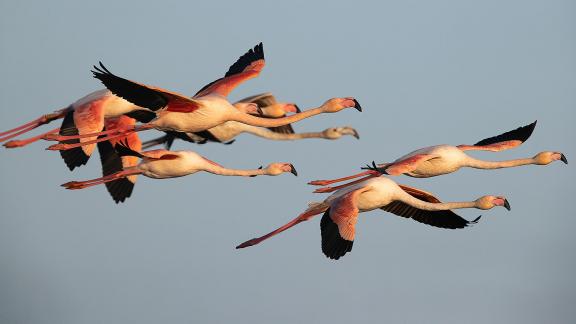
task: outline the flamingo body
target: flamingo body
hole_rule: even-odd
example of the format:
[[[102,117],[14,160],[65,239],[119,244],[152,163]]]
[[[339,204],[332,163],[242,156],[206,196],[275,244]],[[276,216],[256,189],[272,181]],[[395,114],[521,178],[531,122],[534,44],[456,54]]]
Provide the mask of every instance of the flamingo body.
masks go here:
[[[189,132],[199,132],[214,127],[223,123],[228,120],[228,116],[232,114],[238,113],[237,109],[227,100],[221,96],[211,95],[196,99],[201,107],[191,112],[176,112],[163,109],[157,113],[157,118],[149,123],[155,128],[164,131]]]
[[[410,158],[419,155],[430,155],[432,158],[420,162],[415,169],[404,174],[412,177],[423,178],[452,173],[458,170],[465,165],[469,157],[461,150],[458,147],[449,145],[437,145],[416,150],[401,157],[394,161],[392,164],[409,159]]]
[[[145,156],[154,155],[172,154],[177,156],[178,162],[177,164],[173,159],[150,159],[144,158],[140,164],[135,169],[142,171],[142,175],[150,178],[159,179],[174,178],[194,174],[194,173],[208,169],[212,166],[207,160],[197,153],[190,151],[178,151],[156,150],[143,153]]]

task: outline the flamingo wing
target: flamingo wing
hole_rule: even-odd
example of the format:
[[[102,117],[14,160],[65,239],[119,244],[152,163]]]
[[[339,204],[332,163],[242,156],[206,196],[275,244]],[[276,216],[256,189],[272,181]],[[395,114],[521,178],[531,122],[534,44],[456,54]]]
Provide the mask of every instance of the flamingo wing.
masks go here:
[[[329,209],[325,211],[320,223],[322,242],[322,251],[328,258],[337,260],[352,250],[355,234],[355,225],[357,221],[359,211],[358,206],[358,196],[366,188],[361,188],[348,193],[338,198],[331,204]]]
[[[460,145],[457,147],[464,151],[469,150],[480,150],[497,152],[517,147],[527,140],[531,135],[535,128],[537,121],[535,121],[528,125],[520,127],[514,130],[509,131],[499,135],[482,140],[473,145]]]
[[[402,217],[411,218],[418,222],[436,227],[450,229],[457,229],[469,226],[478,222],[479,217],[472,221],[466,220],[450,210],[442,211],[428,211],[419,209],[399,201],[395,201],[379,209],[389,212]],[[432,203],[440,203],[440,200],[428,192],[407,186],[403,185],[399,185],[405,192],[418,199]]]
[[[120,156],[114,148],[116,144],[124,142],[136,151],[141,151],[142,145],[137,133],[131,133],[124,137],[114,138],[108,141],[98,143],[98,148],[102,165],[103,177],[115,173],[137,165],[140,158],[133,156]],[[131,196],[138,175],[132,175],[118,180],[105,183],[107,189],[113,199],[116,203],[123,202]],[[125,116],[107,119],[105,121],[105,129],[111,129],[130,126],[135,124],[135,120]]]
[[[229,68],[224,77],[210,83],[197,92],[194,98],[200,97],[212,94],[216,94],[225,97],[236,87],[243,82],[252,78],[257,77],[265,65],[264,53],[262,43],[260,43],[243,55]]]
[[[95,78],[99,79],[112,93],[138,106],[147,108],[154,111],[166,107],[166,110],[176,112],[191,112],[199,108],[200,104],[196,101],[183,95],[156,87],[149,86],[119,77],[113,74],[100,62],[100,67],[94,66],[93,74]]]
[[[378,168],[384,170],[385,174],[392,175],[398,175],[411,172],[417,168],[420,163],[439,157],[437,155],[425,154],[416,154],[405,159],[391,163],[382,168]]]
[[[277,101],[272,93],[268,92],[267,93],[263,93],[244,98],[238,101],[238,103],[255,103],[261,108],[273,105],[277,103]]]
[[[272,93],[269,92],[265,93],[259,94],[252,96],[240,100],[237,102],[250,103],[254,103],[258,105],[258,107],[262,108],[266,107],[271,106],[278,103],[276,99]],[[268,129],[274,132],[282,134],[294,134],[295,132],[291,124],[275,127],[269,127]],[[264,118],[273,118],[266,116],[258,116]],[[285,116],[280,117],[286,117]]]
[[[104,118],[102,106],[102,101],[93,101],[79,107],[75,107],[75,109],[67,113],[60,128],[59,135],[70,136],[94,133],[102,131],[104,124]],[[61,156],[71,171],[75,168],[86,164],[95,148],[95,144],[91,144],[67,150],[60,151]],[[61,141],[60,143],[70,144],[90,141],[96,139],[96,137],[88,137],[90,138],[72,139]]]

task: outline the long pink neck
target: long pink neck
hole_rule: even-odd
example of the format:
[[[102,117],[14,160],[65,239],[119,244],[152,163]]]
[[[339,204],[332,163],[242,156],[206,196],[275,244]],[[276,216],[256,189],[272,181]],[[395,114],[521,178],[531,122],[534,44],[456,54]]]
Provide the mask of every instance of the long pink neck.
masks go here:
[[[249,170],[231,169],[225,168],[221,166],[215,165],[211,165],[207,167],[206,166],[205,171],[207,172],[219,175],[228,176],[249,176],[268,175],[267,170],[265,169],[253,169]]]
[[[535,159],[531,158],[518,159],[505,161],[487,161],[475,159],[469,156],[465,162],[466,166],[478,169],[492,169],[507,168],[512,167],[532,164],[536,164]]]
[[[460,202],[434,203],[425,202],[412,196],[408,194],[401,195],[399,200],[413,207],[423,210],[432,211],[449,210],[453,209],[472,208],[476,208],[476,201]]]
[[[309,132],[290,134],[286,134],[274,132],[264,128],[245,124],[241,124],[240,129],[244,132],[250,133],[257,136],[273,140],[295,140],[309,138],[325,138],[323,132]]]
[[[301,120],[307,118],[323,113],[323,107],[321,106],[316,108],[310,109],[303,112],[280,118],[262,118],[238,112],[233,115],[231,119],[236,121],[255,126],[266,127],[277,127],[282,126],[296,122]]]

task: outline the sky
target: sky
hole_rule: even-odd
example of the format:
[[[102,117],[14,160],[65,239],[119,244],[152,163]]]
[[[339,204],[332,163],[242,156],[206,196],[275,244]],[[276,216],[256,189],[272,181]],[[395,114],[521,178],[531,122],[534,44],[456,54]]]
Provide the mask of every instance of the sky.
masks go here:
[[[572,1],[327,1],[321,2],[297,1],[126,2],[104,1],[0,1],[0,131],[6,130],[72,103],[103,85],[91,77],[90,68],[100,60],[114,73],[137,81],[192,95],[203,85],[223,75],[238,56],[263,41],[267,64],[260,76],[241,85],[229,97],[233,100],[271,90],[279,100],[297,103],[302,108],[316,107],[331,97],[354,96],[365,111],[349,110],[314,117],[294,125],[295,131],[318,131],[331,126],[354,126],[362,138],[345,137],[338,141],[312,140],[278,143],[242,134],[233,145],[176,143],[174,149],[195,151],[230,168],[253,168],[276,161],[293,162],[300,175],[249,178],[223,177],[203,173],[172,180],[139,179],[131,199],[117,206],[102,187],[67,192],[59,184],[101,176],[98,157],[93,157],[87,165],[70,173],[57,153],[43,150],[49,144],[40,142],[21,149],[0,149],[0,322],[5,323],[335,323],[571,323],[576,316],[576,281],[574,187],[576,76],[576,4]],[[539,122],[531,138],[519,148],[501,153],[475,152],[473,157],[496,160],[530,157],[543,150],[562,151],[572,164],[557,163],[492,171],[465,169],[449,175],[427,179],[396,177],[395,181],[429,191],[444,201],[472,200],[486,194],[505,194],[513,209],[463,210],[457,213],[468,219],[484,215],[476,226],[454,231],[435,228],[379,211],[360,214],[353,251],[338,261],[329,260],[321,253],[318,217],[257,246],[235,251],[235,245],[278,227],[302,212],[310,201],[323,200],[306,182],[352,174],[368,161],[387,162],[418,148],[439,144],[470,144],[535,121]],[[144,139],[158,136],[154,130],[141,134]]]

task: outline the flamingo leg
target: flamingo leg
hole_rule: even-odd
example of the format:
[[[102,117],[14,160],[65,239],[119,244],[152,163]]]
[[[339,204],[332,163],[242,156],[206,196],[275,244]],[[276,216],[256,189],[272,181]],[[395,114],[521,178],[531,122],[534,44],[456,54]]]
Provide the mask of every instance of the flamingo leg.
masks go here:
[[[258,244],[263,241],[284,231],[304,221],[308,220],[314,216],[325,211],[327,207],[320,207],[316,208],[312,208],[301,214],[297,217],[291,221],[275,230],[267,234],[260,237],[249,240],[237,246],[236,249],[244,248]]]
[[[142,143],[142,148],[143,150],[149,148],[153,146],[162,144],[167,142],[167,135],[160,137],[151,140],[145,141],[147,142]]]
[[[13,148],[22,147],[34,142],[35,142],[41,139],[46,135],[48,134],[57,133],[60,129],[61,128],[57,128],[47,132],[27,139],[21,140],[14,140],[4,143],[3,146],[7,148]]]
[[[117,128],[99,132],[91,133],[76,135],[68,135],[50,134],[46,134],[42,139],[50,141],[58,141],[60,142],[75,139],[87,138],[113,134],[114,135],[135,129],[131,127],[128,128]]]
[[[154,128],[154,125],[145,124],[138,126],[134,127],[131,129],[127,129],[119,133],[99,138],[98,139],[84,142],[71,144],[61,143],[52,145],[47,148],[47,150],[66,150],[75,148],[91,144],[102,142],[121,137],[124,137],[132,133]],[[94,135],[99,133],[95,133],[91,137],[98,136]]]
[[[71,181],[61,185],[63,187],[70,190],[84,189],[85,188],[101,184],[117,180],[121,178],[127,177],[133,175],[141,174],[142,172],[138,170],[123,170],[110,175],[94,179],[83,181]]]
[[[378,173],[374,174],[375,173],[371,173],[369,176],[353,181],[349,183],[333,187],[328,187],[320,188],[315,190],[314,193],[323,193],[332,192],[345,187],[356,184],[369,179],[380,176],[382,174]]]
[[[34,129],[42,125],[50,122],[57,119],[63,118],[72,108],[66,108],[54,112],[49,114],[44,115],[32,121],[17,127],[4,132],[0,132],[0,137],[4,136],[6,137],[0,138],[0,142],[2,142],[29,131]]]
[[[368,170],[370,171],[367,171],[356,174],[346,177],[329,180],[315,180],[308,183],[309,185],[324,186],[339,182],[345,181],[348,180],[367,175],[372,175],[377,173],[374,171]]]

